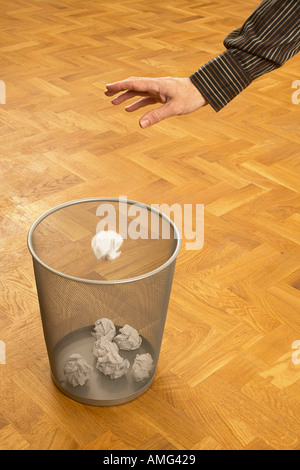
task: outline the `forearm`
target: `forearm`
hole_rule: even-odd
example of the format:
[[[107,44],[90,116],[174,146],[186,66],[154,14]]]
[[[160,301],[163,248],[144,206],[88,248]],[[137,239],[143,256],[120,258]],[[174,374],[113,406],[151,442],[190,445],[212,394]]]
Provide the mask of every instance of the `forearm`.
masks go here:
[[[224,41],[226,50],[221,54],[203,66],[190,77],[193,83],[216,111],[220,110],[249,85],[256,78],[279,67],[300,50],[300,0],[264,0],[246,21],[242,27],[230,33]]]

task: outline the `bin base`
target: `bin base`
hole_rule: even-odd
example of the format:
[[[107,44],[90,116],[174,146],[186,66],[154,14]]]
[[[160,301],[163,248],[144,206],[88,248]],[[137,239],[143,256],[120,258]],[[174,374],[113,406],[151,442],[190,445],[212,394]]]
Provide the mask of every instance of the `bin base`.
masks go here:
[[[150,380],[145,386],[129,396],[117,399],[109,400],[99,400],[86,398],[72,393],[57,382],[52,373],[51,374],[51,378],[55,386],[65,395],[69,398],[73,399],[73,400],[84,404],[96,406],[112,406],[126,403],[138,397],[147,391],[147,390],[152,384],[154,380],[154,375]]]
[[[131,367],[128,372],[124,376],[117,379],[112,379],[95,368],[97,359],[93,354],[92,350],[95,340],[91,333],[94,331],[94,326],[88,326],[72,331],[61,339],[54,348],[54,352],[51,358],[51,378],[56,387],[65,395],[74,400],[85,404],[97,406],[111,406],[125,403],[134,399],[141,395],[150,387],[154,380],[156,366],[152,371],[146,382],[135,382],[132,376]],[[73,387],[71,384],[65,383],[65,378],[63,372],[63,368],[70,355],[75,353],[80,354],[93,368],[89,380],[82,386]],[[131,366],[137,354],[150,353],[156,365],[156,360],[153,348],[149,342],[142,336],[142,343],[139,349],[132,351],[119,351],[120,355],[124,358],[129,360]]]

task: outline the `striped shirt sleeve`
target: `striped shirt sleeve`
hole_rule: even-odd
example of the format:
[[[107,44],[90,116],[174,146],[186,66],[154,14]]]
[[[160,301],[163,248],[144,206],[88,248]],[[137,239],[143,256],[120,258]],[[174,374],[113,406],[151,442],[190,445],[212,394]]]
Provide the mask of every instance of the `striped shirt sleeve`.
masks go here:
[[[281,66],[300,50],[300,0],[264,0],[241,27],[231,32],[224,41],[225,51],[210,61],[203,65],[200,69],[190,76],[191,80],[203,95],[215,111],[219,111],[258,77]]]

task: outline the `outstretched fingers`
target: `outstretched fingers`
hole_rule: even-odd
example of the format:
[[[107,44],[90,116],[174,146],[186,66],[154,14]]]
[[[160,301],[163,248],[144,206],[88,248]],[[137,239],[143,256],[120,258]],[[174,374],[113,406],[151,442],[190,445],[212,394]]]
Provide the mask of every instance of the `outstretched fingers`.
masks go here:
[[[131,90],[136,92],[149,93],[157,92],[157,82],[155,79],[142,77],[131,77],[126,79],[109,84],[106,85],[107,88],[105,92],[106,96],[111,96],[122,91],[129,91]]]
[[[148,93],[133,91],[125,91],[125,92],[112,99],[111,103],[117,105],[122,103],[124,103],[123,102],[136,96],[147,96],[148,94]]]
[[[165,119],[176,115],[177,114],[171,101],[167,101],[166,103],[159,107],[146,113],[146,114],[142,116],[139,122],[141,127],[144,128],[149,127]]]
[[[157,103],[157,100],[150,96],[145,96],[139,100],[125,107],[125,110],[129,112],[131,112],[139,109],[148,105],[151,105]]]

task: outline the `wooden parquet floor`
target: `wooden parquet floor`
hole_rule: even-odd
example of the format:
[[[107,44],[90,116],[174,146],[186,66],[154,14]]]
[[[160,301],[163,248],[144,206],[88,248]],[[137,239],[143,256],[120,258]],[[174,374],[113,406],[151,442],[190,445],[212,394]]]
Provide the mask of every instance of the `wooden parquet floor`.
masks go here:
[[[0,364],[0,449],[300,449],[300,364],[292,362],[293,342],[300,339],[300,212],[299,106],[292,103],[292,81],[300,79],[299,57],[295,56],[283,67],[257,80],[220,113],[216,113],[208,106],[193,114],[169,119],[147,130],[138,127],[139,112],[127,114],[122,106],[113,106],[104,94],[105,84],[130,76],[187,76],[223,50],[222,42],[228,33],[240,26],[259,3],[255,0],[240,0],[231,3],[214,0],[150,1],[46,0],[0,0],[0,79],[6,83],[6,104],[0,104],[0,225],[1,229],[0,262],[0,338],[6,344],[6,364]],[[111,407],[93,407],[72,401],[58,391],[51,381],[39,310],[31,258],[27,248],[27,233],[34,220],[48,209],[67,201],[87,197],[120,195],[150,204],[205,204],[205,243],[200,251],[181,250],[178,259],[156,378],[148,392],[129,403]]]

